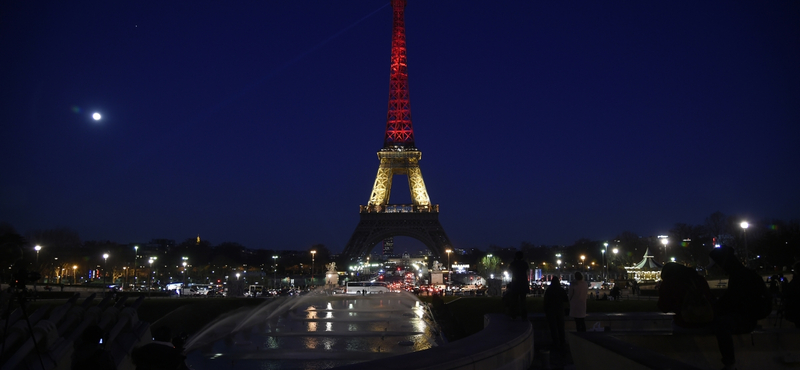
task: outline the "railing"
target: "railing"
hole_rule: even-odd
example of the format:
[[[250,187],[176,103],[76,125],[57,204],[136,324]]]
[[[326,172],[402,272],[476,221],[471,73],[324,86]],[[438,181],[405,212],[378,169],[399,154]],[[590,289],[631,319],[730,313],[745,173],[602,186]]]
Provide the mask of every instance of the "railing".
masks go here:
[[[439,205],[432,205],[418,206],[411,204],[405,205],[396,205],[368,205],[366,206],[360,204],[360,213],[439,213]]]

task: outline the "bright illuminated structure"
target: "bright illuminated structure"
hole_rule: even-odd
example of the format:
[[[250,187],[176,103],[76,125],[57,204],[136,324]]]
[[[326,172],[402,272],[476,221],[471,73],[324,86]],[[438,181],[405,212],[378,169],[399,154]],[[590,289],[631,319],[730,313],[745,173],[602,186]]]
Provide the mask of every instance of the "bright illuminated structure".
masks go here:
[[[377,174],[367,206],[360,206],[360,221],[343,252],[342,257],[345,263],[355,262],[366,256],[375,245],[386,238],[394,236],[408,236],[423,242],[436,259],[441,257],[450,246],[450,242],[438,219],[438,205],[431,204],[421,173],[419,163],[422,154],[415,146],[410,107],[404,18],[405,0],[392,0],[393,16],[392,46],[390,76],[390,87],[387,120],[383,147],[377,154],[380,162]],[[392,180],[395,175],[407,175],[412,205],[390,204]]]

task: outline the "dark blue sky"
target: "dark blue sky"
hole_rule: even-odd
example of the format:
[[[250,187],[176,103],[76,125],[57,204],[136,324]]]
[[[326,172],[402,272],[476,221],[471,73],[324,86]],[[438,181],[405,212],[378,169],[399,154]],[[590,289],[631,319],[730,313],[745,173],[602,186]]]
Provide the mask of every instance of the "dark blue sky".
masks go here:
[[[9,221],[19,232],[62,227],[74,228],[84,240],[140,242],[155,238],[185,239],[199,234],[213,243],[236,241],[250,248],[303,249],[318,242],[340,252],[358,222],[358,205],[367,203],[378,166],[376,154],[383,144],[389,84],[391,11],[387,1],[164,2],[3,2],[0,6],[0,82],[2,98],[0,148],[0,221]],[[440,219],[456,247],[518,246],[522,240],[540,244],[570,244],[579,238],[608,239],[626,229],[646,236],[664,233],[676,222],[698,224],[715,211],[752,218],[797,219],[800,215],[800,3],[793,1],[746,3],[714,2],[577,2],[509,1],[500,6],[484,1],[409,1],[406,11],[410,95],[417,147],[423,152],[422,171],[432,202],[441,205]],[[407,186],[396,178],[392,202],[409,201]],[[89,117],[95,110],[104,116],[98,123]]]

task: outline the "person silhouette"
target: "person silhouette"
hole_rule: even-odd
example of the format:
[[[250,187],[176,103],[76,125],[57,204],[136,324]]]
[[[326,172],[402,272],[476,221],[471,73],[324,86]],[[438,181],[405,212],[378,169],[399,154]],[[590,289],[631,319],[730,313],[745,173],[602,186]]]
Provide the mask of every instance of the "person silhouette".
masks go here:
[[[567,294],[563,288],[559,277],[553,277],[549,285],[544,294],[544,308],[546,319],[550,332],[554,348],[560,349],[565,347],[565,331],[564,327],[565,309],[565,303],[569,302]]]
[[[760,275],[743,265],[735,256],[733,248],[724,245],[712,250],[709,256],[711,260],[709,268],[720,267],[729,278],[728,287],[714,304],[714,330],[725,369],[735,369],[734,343],[732,338],[732,334],[744,334],[752,332],[757,327],[758,313],[761,309],[759,297],[765,297],[770,302],[766,285]]]
[[[574,272],[575,280],[571,283],[568,291],[568,295],[570,306],[569,315],[574,319],[577,332],[586,332],[585,316],[587,316],[586,311],[587,313],[586,303],[588,295],[588,282],[585,281],[582,272]]]
[[[512,280],[508,291],[509,309],[510,316],[514,321],[518,315],[524,320],[527,320],[526,298],[530,289],[530,285],[528,277],[528,263],[523,260],[524,256],[521,251],[517,251],[512,262],[509,266],[511,273]]]
[[[90,325],[84,330],[75,346],[72,359],[72,370],[79,370],[88,369],[99,370],[116,370],[116,365],[109,351],[105,350],[102,343],[103,331],[98,325]]]

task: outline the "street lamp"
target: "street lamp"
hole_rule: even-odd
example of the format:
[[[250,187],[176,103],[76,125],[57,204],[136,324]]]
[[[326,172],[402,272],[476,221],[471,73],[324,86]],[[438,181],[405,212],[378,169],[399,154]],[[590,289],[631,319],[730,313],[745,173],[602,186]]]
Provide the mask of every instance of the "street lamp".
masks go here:
[[[605,249],[602,249],[601,251],[603,259],[603,266],[605,274],[604,279],[603,278],[604,282],[607,277],[607,273],[608,271],[607,266],[605,260],[605,255],[607,252],[608,248],[608,244],[606,241],[604,244]]]
[[[586,259],[585,255],[581,255],[580,257],[581,261],[581,264],[585,265],[585,257]],[[584,267],[585,269],[585,266]]]
[[[36,252],[36,263],[38,267],[38,263],[39,253],[42,248],[40,245],[36,245],[34,248]]]
[[[128,285],[128,281],[127,277],[128,277],[127,271],[128,267],[127,266],[123,266],[124,276],[124,283],[123,288],[124,290],[124,285]]]
[[[614,255],[614,259],[616,262],[617,254],[619,252],[618,248],[613,248],[612,251]]]
[[[187,266],[191,266],[188,262],[188,257],[183,256],[182,258],[181,256],[182,261],[183,269],[182,275],[183,273],[183,280],[184,286],[188,285],[187,281],[185,280],[187,279],[191,282],[191,278],[190,274],[187,274],[186,271]]]
[[[312,256],[312,267],[311,272],[312,286],[314,283],[314,276],[315,258],[316,250],[311,250],[310,252]]]
[[[138,265],[138,251],[139,247],[138,246],[134,246],[135,252],[134,269],[133,273],[134,277],[134,283],[135,285],[138,281],[137,271]]]
[[[452,252],[452,250],[450,249],[446,249],[446,251],[445,251],[448,257],[448,264],[447,268],[448,272],[448,285],[450,285],[451,280],[450,261],[450,255]]]
[[[103,254],[104,262],[104,281],[103,279],[104,284],[106,283],[107,269],[107,258],[109,257],[108,253],[104,253],[106,254]]]
[[[76,282],[76,273],[77,265],[73,265],[73,286]]]
[[[155,259],[155,257],[151,257],[148,262],[150,267],[150,272],[152,276],[153,276],[148,288],[148,296],[151,296],[152,294],[152,285],[154,281],[155,276],[153,270],[152,265]]]
[[[664,245],[664,260],[668,259],[667,258],[667,253],[666,251],[668,242],[669,242],[667,237],[661,239],[661,243]]]
[[[746,231],[750,224],[746,221],[741,221],[740,226],[743,230],[745,245],[745,267],[749,267],[749,259],[747,243]]]
[[[274,262],[273,265],[273,288],[275,288],[277,287],[276,280],[277,260],[278,256],[277,255],[273,255],[272,257]]]

